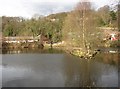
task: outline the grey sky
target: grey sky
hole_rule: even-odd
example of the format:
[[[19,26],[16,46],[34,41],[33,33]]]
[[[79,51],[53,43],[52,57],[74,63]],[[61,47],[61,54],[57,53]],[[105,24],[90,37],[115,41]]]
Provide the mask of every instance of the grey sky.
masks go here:
[[[9,16],[20,16],[29,18],[33,16],[35,14],[44,15],[48,15],[48,14],[61,12],[68,11],[72,10],[75,6],[80,0],[0,0],[0,16],[4,16],[2,15]],[[97,8],[104,5],[109,4],[113,1],[109,0],[92,0],[90,1],[94,2]]]

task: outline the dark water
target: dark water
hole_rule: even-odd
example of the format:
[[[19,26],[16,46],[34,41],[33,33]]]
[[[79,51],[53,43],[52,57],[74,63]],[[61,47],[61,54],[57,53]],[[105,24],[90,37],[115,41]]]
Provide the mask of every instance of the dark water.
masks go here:
[[[68,54],[63,53],[61,50],[45,50],[39,51],[41,50],[23,51],[18,51],[5,51],[3,55],[2,56],[2,83],[3,87],[81,87],[85,86],[85,87],[89,86],[94,87],[118,87],[118,59],[119,53],[103,53],[103,52],[97,55],[94,59],[90,60],[80,59],[78,57],[72,56]],[[18,53],[20,54],[9,54],[11,53]]]

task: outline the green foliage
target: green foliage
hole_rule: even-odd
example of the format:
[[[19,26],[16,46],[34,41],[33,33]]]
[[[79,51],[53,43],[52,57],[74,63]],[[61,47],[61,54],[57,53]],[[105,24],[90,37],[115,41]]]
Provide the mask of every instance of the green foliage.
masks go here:
[[[52,40],[53,42],[57,42],[62,40],[63,39],[67,39],[68,42],[72,41],[73,42],[69,44],[74,44],[74,46],[81,46],[84,44],[79,44],[79,42],[83,43],[82,36],[83,36],[82,32],[83,32],[82,28],[83,30],[82,24],[84,23],[82,22],[83,20],[81,19],[83,15],[81,11],[77,9],[77,10],[69,12],[58,13],[56,14],[52,14],[48,16],[44,17],[39,17],[37,14],[37,17],[34,17],[30,19],[25,19],[21,17],[7,17],[3,16],[2,19],[2,28],[3,36],[37,36],[41,34]],[[89,12],[89,10],[84,13],[86,13],[85,17],[89,19],[86,21],[85,22],[85,28],[87,32],[87,33],[84,34],[87,40],[91,41],[92,44],[92,40],[90,39],[94,39],[96,34],[92,36],[89,34],[91,34],[98,31],[99,32],[95,27],[100,27],[107,26],[116,27],[117,25],[117,19],[119,22],[117,15],[120,11],[110,11],[109,6],[105,6],[100,8],[96,11],[91,9]],[[91,37],[91,38],[89,37],[90,35]],[[51,34],[51,39],[50,37]],[[100,37],[99,35],[98,38]]]
[[[117,21],[118,17],[117,14],[118,16],[117,11],[113,10],[110,9],[110,6],[106,5],[98,9],[97,14],[96,12],[98,21],[97,22],[99,26],[113,27],[117,27],[117,23],[119,22],[117,22],[118,20]]]
[[[117,16],[115,12],[114,11],[110,11],[111,20],[117,20]]]
[[[99,17],[97,17],[97,21],[96,21],[99,27],[102,27],[106,25],[103,19]]]
[[[49,33],[52,37],[51,40],[52,38],[53,42],[56,42],[61,41],[61,37],[62,35],[61,30],[63,25],[64,19],[65,18],[67,14],[65,13],[60,13],[56,14],[53,14],[49,16],[36,19],[37,18],[25,19],[18,17],[6,17],[4,16],[2,17],[3,21],[2,26],[3,26],[2,28],[3,36],[37,36],[41,34],[48,37],[49,39]],[[55,18],[55,22],[54,20]]]
[[[118,41],[114,41],[110,43],[110,47],[119,47],[120,45],[120,40],[116,40]]]

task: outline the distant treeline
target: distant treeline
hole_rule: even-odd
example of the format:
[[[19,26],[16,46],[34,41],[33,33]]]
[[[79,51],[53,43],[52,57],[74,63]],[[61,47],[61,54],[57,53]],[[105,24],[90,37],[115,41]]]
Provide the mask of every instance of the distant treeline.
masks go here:
[[[46,17],[41,16],[33,17],[30,19],[25,19],[21,17],[7,17],[3,16],[2,19],[2,28],[3,36],[37,36],[41,34],[47,37],[52,36],[52,38],[54,41],[58,41],[61,40],[61,32],[64,20],[67,15],[67,13],[60,13],[58,14],[53,14]]]
[[[65,22],[66,17],[72,12],[72,11],[70,12],[65,12],[61,13],[53,14],[50,15],[45,17],[43,16],[35,16],[30,19],[26,19],[21,17],[10,17],[2,16],[2,28],[3,36],[36,36],[41,34],[45,36],[45,37],[52,38],[53,41],[56,42],[61,41],[62,35],[62,31],[63,25]],[[105,26],[110,27],[117,27],[118,23],[117,25],[118,17],[118,10],[111,9],[108,5],[104,6],[100,8],[96,11],[93,12],[96,14],[97,22],[95,23],[97,23],[99,27]]]

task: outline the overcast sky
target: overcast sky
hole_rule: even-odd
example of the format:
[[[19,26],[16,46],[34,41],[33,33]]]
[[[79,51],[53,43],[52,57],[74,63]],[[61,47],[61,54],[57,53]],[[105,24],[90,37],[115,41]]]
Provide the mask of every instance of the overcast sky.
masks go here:
[[[44,15],[48,15],[52,13],[56,13],[60,12],[69,11],[73,9],[75,7],[76,3],[77,3],[81,0],[0,0],[0,16],[20,16],[29,18],[33,16],[35,14]],[[90,0],[95,3],[95,5],[97,8],[111,3],[111,0]]]

